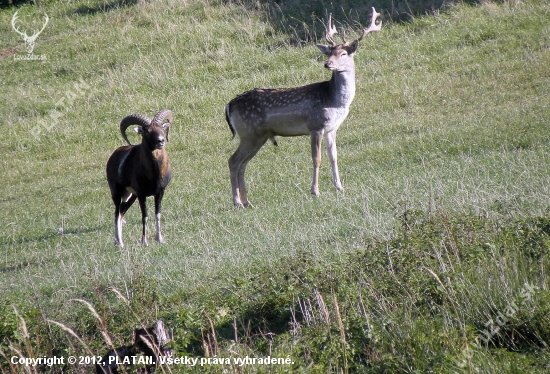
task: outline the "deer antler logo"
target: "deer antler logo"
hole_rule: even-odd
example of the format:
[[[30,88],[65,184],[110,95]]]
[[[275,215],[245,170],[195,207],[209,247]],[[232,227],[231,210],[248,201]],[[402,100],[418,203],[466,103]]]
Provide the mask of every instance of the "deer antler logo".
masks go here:
[[[26,45],[26,49],[28,54],[32,54],[35,44],[36,39],[45,28],[48,23],[49,19],[48,15],[44,12],[45,20],[43,27],[38,31],[37,31],[31,36],[27,35],[26,28],[23,32],[18,29],[16,24],[20,21],[17,15],[19,10],[14,13],[12,20],[12,27],[16,32],[22,36],[24,40]]]

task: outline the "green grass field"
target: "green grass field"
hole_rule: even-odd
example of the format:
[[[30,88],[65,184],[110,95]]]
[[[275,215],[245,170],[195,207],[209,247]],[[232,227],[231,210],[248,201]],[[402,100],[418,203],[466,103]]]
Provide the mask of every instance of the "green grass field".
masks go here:
[[[161,367],[164,372],[467,373],[544,373],[550,369],[550,295],[547,275],[550,256],[550,6],[546,1],[526,0],[455,4],[391,21],[396,11],[389,1],[308,2],[161,0],[157,1],[53,0],[0,9],[0,116],[2,123],[0,174],[0,369],[4,372],[89,372],[90,366],[66,365],[31,367],[10,365],[9,358],[103,354],[109,349],[103,335],[108,334],[116,347],[129,344],[133,328],[162,318],[173,331],[175,355],[203,358],[291,357],[292,365],[206,365],[199,369],[181,365]],[[235,95],[255,87],[291,87],[331,78],[314,43],[323,43],[323,20],[330,11],[351,40],[370,19],[371,4],[384,14],[383,30],[362,40],[356,56],[357,93],[349,115],[338,133],[339,168],[345,191],[337,194],[332,185],[329,161],[323,151],[319,199],[310,196],[311,160],[309,138],[278,138],[279,148],[267,144],[247,167],[247,180],[252,209],[233,208],[227,161],[238,145],[225,122],[224,107]],[[124,142],[117,130],[121,118],[134,112],[151,116],[164,107],[175,113],[167,147],[174,175],[163,200],[163,231],[167,244],[154,243],[154,219],[149,224],[150,246],[140,247],[141,216],[137,204],[129,210],[123,230],[124,249],[113,247],[113,212],[104,169],[109,155]],[[33,53],[46,59],[27,61],[24,40],[11,27],[14,10],[28,30],[40,28],[45,12],[50,20],[36,41]],[[153,201],[148,199],[149,213],[153,218]],[[478,340],[488,330],[490,341]],[[91,303],[97,316],[81,300]]]

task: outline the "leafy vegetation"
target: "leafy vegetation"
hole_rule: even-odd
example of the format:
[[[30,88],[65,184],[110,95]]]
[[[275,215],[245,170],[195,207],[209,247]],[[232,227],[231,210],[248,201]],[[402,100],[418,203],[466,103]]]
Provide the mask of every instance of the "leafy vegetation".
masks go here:
[[[234,95],[253,87],[290,87],[329,78],[314,42],[322,42],[324,14],[332,12],[350,40],[370,18],[370,4],[352,1],[329,5],[319,2],[146,1],[126,2],[81,0],[64,2],[44,1],[18,6],[20,18],[31,25],[45,12],[50,20],[32,52],[46,59],[26,61],[23,39],[11,29],[12,7],[0,10],[0,68],[2,73],[0,116],[7,126],[1,141],[0,206],[5,215],[0,227],[0,365],[2,371],[79,372],[87,367],[65,366],[26,368],[9,366],[12,355],[33,357],[105,354],[108,335],[116,346],[128,344],[134,327],[162,318],[173,331],[175,355],[205,358],[291,358],[291,365],[225,365],[226,371],[263,372],[526,372],[543,373],[549,371],[549,296],[547,276],[550,243],[549,126],[550,6],[544,1],[461,3],[391,22],[392,7],[385,2],[372,3],[386,13],[383,31],[363,41],[356,56],[357,94],[348,118],[339,131],[339,161],[345,193],[334,193],[327,165],[322,166],[320,199],[309,197],[310,168],[309,142],[304,138],[279,138],[280,147],[265,147],[248,167],[249,197],[257,208],[242,210],[232,208],[227,160],[236,147],[224,119],[223,107]],[[112,247],[113,211],[104,174],[106,159],[121,143],[117,123],[129,113],[153,114],[163,107],[175,112],[168,150],[175,176],[164,198],[163,227],[168,244],[139,247],[140,215],[137,206],[129,210],[124,230],[125,249]],[[200,372],[222,372],[224,365],[209,363]],[[181,372],[197,370],[180,364],[163,370]]]

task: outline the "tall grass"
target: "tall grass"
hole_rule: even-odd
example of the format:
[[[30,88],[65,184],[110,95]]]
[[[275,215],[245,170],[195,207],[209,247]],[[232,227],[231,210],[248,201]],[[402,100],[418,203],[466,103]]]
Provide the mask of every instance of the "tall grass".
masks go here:
[[[248,167],[249,194],[256,209],[236,210],[231,205],[227,160],[236,147],[224,119],[223,106],[239,92],[255,87],[290,87],[330,78],[314,44],[323,32],[321,20],[331,10],[350,39],[370,19],[369,4],[319,5],[309,19],[297,1],[283,5],[212,1],[121,1],[82,0],[67,2],[39,2],[19,7],[21,16],[30,21],[45,11],[51,20],[36,42],[35,53],[46,55],[46,61],[15,61],[13,55],[24,54],[23,41],[11,28],[12,7],[0,10],[0,69],[2,73],[0,116],[6,126],[0,142],[3,157],[1,163],[0,288],[5,307],[0,342],[3,352],[11,352],[8,345],[33,341],[35,354],[83,352],[80,344],[46,321],[54,320],[70,328],[95,352],[106,348],[100,332],[108,331],[116,344],[125,344],[134,326],[162,317],[174,326],[178,353],[204,355],[208,352],[293,356],[297,372],[311,365],[320,371],[359,370],[362,364],[379,371],[506,371],[528,367],[543,371],[547,336],[546,298],[547,228],[533,217],[546,217],[549,209],[548,158],[550,35],[546,2],[528,1],[454,5],[401,23],[385,21],[382,32],[363,41],[356,57],[357,95],[338,137],[343,194],[333,191],[326,161],[321,170],[320,199],[309,196],[311,167],[309,143],[305,138],[281,138],[279,148],[265,147]],[[163,107],[175,112],[168,149],[174,174],[165,196],[163,218],[167,245],[138,246],[140,215],[136,206],[129,211],[123,233],[127,247],[113,248],[113,211],[104,174],[105,163],[112,151],[123,143],[117,132],[118,122],[129,113],[153,114]],[[516,298],[526,280],[540,287],[534,302],[518,312],[493,350],[480,347],[465,370],[453,364],[490,318]],[[12,304],[28,322],[31,339],[20,335]],[[89,309],[74,299],[90,301],[108,325],[99,327]],[[113,286],[131,301],[131,309],[112,292]],[[518,331],[525,337],[520,345],[510,343]],[[391,6],[380,3],[388,15]]]

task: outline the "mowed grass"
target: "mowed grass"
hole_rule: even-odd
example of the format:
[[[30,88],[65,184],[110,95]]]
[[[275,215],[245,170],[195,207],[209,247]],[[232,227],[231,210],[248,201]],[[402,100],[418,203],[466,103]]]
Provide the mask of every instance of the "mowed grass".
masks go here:
[[[385,20],[382,32],[366,37],[356,56],[357,92],[349,116],[338,132],[340,172],[345,191],[337,194],[331,183],[330,165],[325,155],[321,171],[321,198],[310,197],[311,163],[308,138],[279,138],[280,147],[265,146],[248,166],[246,178],[253,209],[235,209],[232,205],[227,160],[237,147],[224,118],[224,105],[237,94],[254,87],[291,87],[331,78],[313,41],[297,43],[294,29],[282,27],[272,15],[275,10],[235,2],[167,1],[109,2],[83,0],[68,2],[45,2],[21,7],[20,14],[35,20],[44,11],[51,20],[37,40],[34,53],[46,55],[46,61],[15,61],[13,55],[25,54],[21,37],[10,28],[14,8],[0,11],[1,76],[0,113],[5,131],[0,141],[3,156],[1,161],[0,282],[1,298],[20,309],[38,308],[45,317],[76,325],[72,298],[87,297],[105,286],[130,291],[139,277],[146,276],[151,287],[173,302],[143,314],[143,320],[152,320],[180,308],[192,310],[196,306],[177,295],[213,293],[235,285],[235,279],[247,279],[304,253],[323,269],[346,264],[343,258],[395,237],[405,212],[418,211],[430,217],[442,212],[449,217],[481,216],[502,224],[547,215],[550,208],[549,149],[550,7],[543,1],[525,1],[455,6],[399,24]],[[163,201],[163,230],[168,244],[139,247],[141,216],[137,205],[128,212],[123,231],[126,248],[113,247],[113,209],[103,168],[111,152],[124,143],[118,133],[118,122],[129,113],[152,115],[164,107],[175,113],[168,148],[174,176]],[[349,38],[358,34],[358,26],[339,19]],[[322,29],[323,13],[309,20],[311,29]],[[102,338],[86,336],[98,346]],[[358,20],[365,26],[371,19]]]

